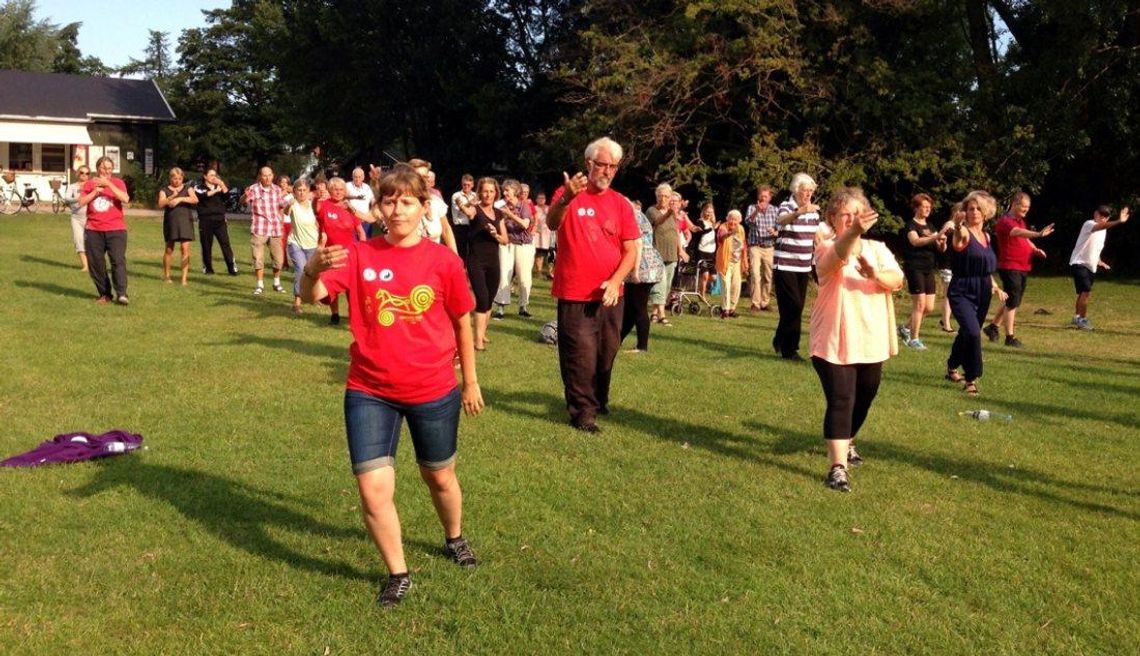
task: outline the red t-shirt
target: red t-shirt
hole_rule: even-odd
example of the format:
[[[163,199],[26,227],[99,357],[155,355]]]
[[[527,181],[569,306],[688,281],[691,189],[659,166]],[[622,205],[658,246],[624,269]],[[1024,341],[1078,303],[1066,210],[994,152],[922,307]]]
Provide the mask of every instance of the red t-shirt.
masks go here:
[[[1029,272],[1032,267],[1032,257],[1035,249],[1028,238],[1011,236],[1010,232],[1015,228],[1026,229],[1024,221],[1010,214],[1006,214],[998,222],[995,229],[995,233],[998,244],[998,259],[997,268],[1002,269]]]
[[[471,311],[475,305],[461,259],[448,248],[425,239],[411,247],[397,247],[380,238],[349,245],[346,267],[322,272],[321,279],[330,295],[346,292],[351,305],[349,324],[354,340],[350,348],[351,360],[345,387],[398,403],[417,404],[435,400],[449,393],[457,384],[452,361],[456,351],[456,335],[451,320]]]
[[[356,241],[357,229],[361,224],[360,220],[351,210],[336,203],[330,199],[326,199],[318,204],[316,218],[320,231],[327,235],[326,246],[339,245],[347,247]]]
[[[124,214],[121,201],[114,195],[110,189],[104,187],[100,190],[100,195],[93,198],[87,206],[87,219],[86,228],[93,231],[118,231],[127,229],[124,219]],[[95,178],[91,178],[82,187],[81,194],[88,194],[95,189]],[[113,176],[110,180],[112,185],[125,192],[127,191],[124,181]]]
[[[558,259],[552,289],[553,296],[567,301],[600,301],[603,297],[601,286],[617,269],[623,255],[623,242],[640,239],[640,232],[629,201],[621,193],[608,189],[599,193],[583,191],[570,201],[557,232]],[[553,194],[552,205],[561,199],[565,188],[561,187]]]

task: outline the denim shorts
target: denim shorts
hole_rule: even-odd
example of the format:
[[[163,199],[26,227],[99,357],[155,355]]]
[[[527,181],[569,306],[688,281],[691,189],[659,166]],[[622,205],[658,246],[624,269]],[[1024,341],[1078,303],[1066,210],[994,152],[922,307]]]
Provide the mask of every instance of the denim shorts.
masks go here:
[[[461,402],[460,388],[456,387],[441,398],[420,404],[403,404],[390,401],[355,390],[346,390],[344,402],[347,442],[354,474],[361,474],[394,464],[403,419],[407,419],[418,465],[433,470],[445,468],[455,460],[457,448],[457,436]]]

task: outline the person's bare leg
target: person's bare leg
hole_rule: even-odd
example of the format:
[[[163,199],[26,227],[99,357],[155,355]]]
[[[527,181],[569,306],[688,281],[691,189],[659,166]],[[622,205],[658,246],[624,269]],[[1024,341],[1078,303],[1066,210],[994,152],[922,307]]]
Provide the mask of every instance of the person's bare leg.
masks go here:
[[[1087,318],[1087,311],[1088,303],[1091,293],[1092,292],[1083,292],[1079,294],[1078,293],[1075,305],[1075,314],[1080,317]]]
[[[838,465],[847,466],[847,456],[849,447],[852,441],[851,439],[827,439],[828,454],[831,465]]]
[[[79,252],[77,255],[79,260],[81,264],[81,272],[87,272],[89,269],[89,265],[86,253],[84,252]]]
[[[172,282],[171,277],[171,271],[173,255],[174,242],[166,242],[162,261],[163,271],[163,280],[168,283]]]
[[[1005,332],[1008,338],[1014,336],[1016,314],[1017,308],[1007,308],[1005,312],[1004,323]]]
[[[188,276],[190,267],[191,247],[190,242],[186,241],[181,243],[181,284],[185,286],[188,284]]]
[[[433,504],[445,533],[446,538],[451,539],[461,537],[462,503],[462,492],[455,471],[455,465],[453,463],[442,469],[432,470],[421,467],[420,472],[422,478],[429,488]]]
[[[404,556],[399,518],[394,504],[395,478],[394,467],[387,466],[357,476],[358,488],[360,495],[363,519],[370,536],[377,547],[390,574],[400,574],[408,572]]]
[[[478,312],[474,314],[474,347],[477,349],[484,349],[486,345],[486,335],[489,316],[489,312]]]

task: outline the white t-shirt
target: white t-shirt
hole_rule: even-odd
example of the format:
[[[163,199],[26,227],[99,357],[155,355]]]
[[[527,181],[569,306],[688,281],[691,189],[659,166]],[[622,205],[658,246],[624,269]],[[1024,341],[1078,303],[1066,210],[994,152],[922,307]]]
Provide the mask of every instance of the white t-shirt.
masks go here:
[[[429,203],[429,207],[421,222],[421,235],[437,243],[441,243],[443,228],[443,223],[448,211],[448,204],[439,197],[432,195]]]
[[[462,199],[466,198],[468,204],[474,204],[477,200],[477,196],[474,191],[466,194],[461,190],[454,193],[451,198],[451,202],[450,206],[452,223],[455,225],[469,225],[470,221],[469,217],[461,211],[461,206],[465,203],[461,203]]]
[[[1096,221],[1088,220],[1082,226],[1069,261],[1070,265],[1078,264],[1084,266],[1094,273],[1097,272],[1101,254],[1105,244],[1107,230],[1094,231]]]
[[[717,246],[717,230],[714,224],[711,230],[701,234],[698,246],[698,250],[703,253],[708,254],[715,253]],[[707,225],[702,225],[702,227],[709,227]]]
[[[348,205],[359,214],[367,214],[370,210],[374,197],[373,191],[369,185],[365,183],[358,187],[352,181],[348,181],[346,184]],[[364,198],[357,198],[362,196]]]

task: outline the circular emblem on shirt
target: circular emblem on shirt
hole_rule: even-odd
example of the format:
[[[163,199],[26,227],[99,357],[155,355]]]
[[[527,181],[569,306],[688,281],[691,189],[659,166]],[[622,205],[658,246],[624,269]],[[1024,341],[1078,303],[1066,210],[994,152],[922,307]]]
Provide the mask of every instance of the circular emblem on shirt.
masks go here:
[[[390,269],[385,269],[380,272],[379,277],[381,281],[387,282],[393,280],[394,276],[394,272]]]
[[[368,282],[372,282],[376,280],[377,276],[376,271],[370,268],[363,269],[362,275],[363,279]]]
[[[586,212],[585,208],[578,208],[577,212],[578,216],[585,216]]]
[[[112,203],[107,197],[99,196],[92,201],[93,208],[98,212],[106,212],[112,208]]]
[[[594,208],[589,208],[586,210],[586,214],[591,217],[595,216],[595,212]]]

